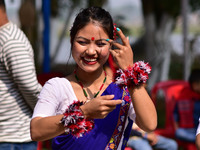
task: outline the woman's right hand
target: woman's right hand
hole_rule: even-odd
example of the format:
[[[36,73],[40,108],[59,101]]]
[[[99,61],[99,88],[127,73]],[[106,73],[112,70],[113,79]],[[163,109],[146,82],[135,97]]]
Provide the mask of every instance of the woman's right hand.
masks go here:
[[[102,119],[104,118],[112,111],[117,107],[115,106],[122,103],[122,100],[112,100],[114,97],[114,95],[106,95],[104,96],[100,96],[91,100],[87,103],[86,103],[79,108],[82,110],[82,111],[86,119],[87,118],[98,119]]]
[[[134,56],[129,40],[129,38],[124,35],[122,31],[118,28],[117,32],[121,39],[122,43],[122,44],[119,43],[110,39],[107,39],[108,42],[112,45],[116,47],[116,49],[110,49],[110,51],[115,61],[119,68],[121,68],[123,70],[128,68],[128,67],[133,65],[134,61],[133,54]]]

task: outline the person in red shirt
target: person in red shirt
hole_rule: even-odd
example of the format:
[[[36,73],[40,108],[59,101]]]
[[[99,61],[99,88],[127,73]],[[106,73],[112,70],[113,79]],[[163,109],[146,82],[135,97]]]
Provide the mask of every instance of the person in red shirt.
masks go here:
[[[175,128],[175,137],[180,140],[185,141],[191,142],[195,142],[196,135],[196,131],[200,114],[200,69],[194,69],[192,71],[188,81],[190,86],[184,88],[178,97],[177,100],[174,112]]]

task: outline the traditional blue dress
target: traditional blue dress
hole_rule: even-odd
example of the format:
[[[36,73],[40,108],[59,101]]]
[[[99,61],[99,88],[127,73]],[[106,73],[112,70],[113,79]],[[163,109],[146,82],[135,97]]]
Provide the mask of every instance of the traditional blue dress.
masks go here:
[[[63,134],[56,137],[52,140],[52,149],[55,150],[123,150],[127,143],[129,137],[133,122],[135,121],[135,114],[129,93],[127,89],[121,87],[114,83],[111,83],[101,95],[115,95],[113,100],[122,99],[122,104],[116,106],[116,108],[111,112],[103,119],[94,119],[95,126],[94,124],[94,129],[89,132],[78,138],[74,137],[70,134]],[[38,116],[43,117],[51,116],[61,114],[63,114],[68,106],[73,103],[74,100],[78,100],[69,81],[65,78],[53,78],[48,81],[44,86],[39,96],[38,102],[34,110],[33,118]]]
[[[125,90],[116,85],[117,84],[111,83],[103,93],[102,95],[108,95],[113,94],[115,95],[114,99],[123,99],[123,101],[122,105],[118,105],[115,110],[112,111],[106,118],[102,119],[96,119],[94,120],[95,124],[94,129],[88,133],[82,136],[84,137],[76,138],[71,135],[72,134],[65,135],[61,135],[54,138],[52,142],[52,146],[53,150],[107,150],[115,150],[119,149],[118,147],[120,146],[122,150],[124,149],[127,143],[130,133],[132,126],[133,121],[129,118],[128,117],[128,112],[130,105],[131,100],[128,92]],[[126,124],[126,120],[127,122],[128,120],[127,125]],[[120,144],[121,141],[121,146]]]

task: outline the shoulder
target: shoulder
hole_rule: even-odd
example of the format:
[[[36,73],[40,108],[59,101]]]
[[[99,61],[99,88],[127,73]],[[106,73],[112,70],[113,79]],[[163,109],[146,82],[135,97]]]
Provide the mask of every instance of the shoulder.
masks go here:
[[[0,32],[1,34],[2,39],[1,37],[4,46],[8,46],[12,44],[21,44],[28,46],[26,45],[30,45],[30,43],[28,39],[22,30],[15,24],[11,22],[10,22],[6,24],[1,28]],[[23,45],[19,45],[21,46]]]
[[[61,99],[61,97],[67,97],[72,95],[73,91],[72,87],[70,83],[66,78],[55,77],[50,79],[44,84],[44,85],[41,92],[40,91],[40,96],[47,95],[51,97],[55,97],[59,99]]]
[[[44,84],[43,89],[50,91],[51,90],[60,95],[61,93],[61,96],[64,92],[67,96],[68,95],[73,92],[73,89],[71,84],[69,80],[64,77],[55,77],[50,79]]]
[[[48,84],[54,86],[59,86],[57,87],[64,86],[69,86],[70,84],[69,80],[64,77],[55,77],[50,79],[45,83],[45,85],[44,86]]]

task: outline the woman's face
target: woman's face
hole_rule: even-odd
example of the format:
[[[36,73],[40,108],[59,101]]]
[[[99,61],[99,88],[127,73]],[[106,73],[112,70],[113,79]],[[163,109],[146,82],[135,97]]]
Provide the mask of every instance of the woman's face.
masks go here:
[[[103,66],[107,60],[109,55],[109,50],[110,46],[109,42],[106,41],[109,37],[107,33],[104,31],[102,27],[95,23],[90,23],[78,31],[73,42],[72,53],[72,55],[79,68],[87,72],[92,72],[102,67],[104,67]]]

